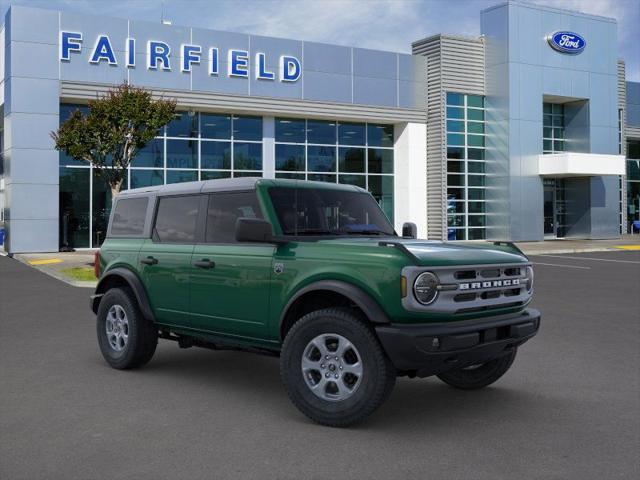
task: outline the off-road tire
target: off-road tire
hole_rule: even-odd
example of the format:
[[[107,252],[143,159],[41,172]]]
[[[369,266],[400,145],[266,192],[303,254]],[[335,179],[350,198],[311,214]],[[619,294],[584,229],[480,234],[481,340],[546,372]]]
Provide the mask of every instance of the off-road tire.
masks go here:
[[[283,344],[280,360],[281,377],[288,395],[295,406],[310,419],[320,424],[333,427],[347,427],[361,422],[375,411],[389,396],[395,384],[397,372],[383,350],[370,325],[348,308],[330,308],[315,311],[306,315],[294,324],[287,334]],[[322,334],[335,334],[343,337],[356,348],[361,358],[362,366],[362,376],[359,385],[348,398],[337,401],[324,400],[313,393],[304,377],[302,369],[302,358],[310,341]]]
[[[460,369],[450,371],[437,375],[439,379],[451,386],[459,389],[468,390],[473,390],[485,387],[493,383],[502,377],[509,369],[515,360],[517,349],[518,348],[514,348],[507,353],[482,364],[476,368],[470,369]]]
[[[154,323],[144,318],[137,304],[136,298],[131,290],[127,288],[112,288],[105,293],[100,302],[97,315],[97,334],[99,346],[104,358],[110,366],[116,369],[131,369],[141,367],[150,361],[154,354],[158,343],[158,331]],[[125,311],[128,324],[128,338],[126,344],[122,350],[116,351],[110,343],[106,330],[107,314],[113,306],[120,306]]]

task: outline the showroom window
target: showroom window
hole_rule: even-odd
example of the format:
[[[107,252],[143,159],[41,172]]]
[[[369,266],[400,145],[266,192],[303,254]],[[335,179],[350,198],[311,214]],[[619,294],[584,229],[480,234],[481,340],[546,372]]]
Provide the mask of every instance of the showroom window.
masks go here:
[[[369,190],[379,203],[389,219],[393,220],[394,125],[291,118],[275,118],[275,177],[282,178],[322,181],[355,185]]]
[[[129,169],[122,189],[209,179],[263,175],[262,140],[262,117],[199,112],[177,112],[174,119],[151,141],[137,153]],[[75,248],[99,247],[105,236],[111,208],[111,192],[104,180],[98,177],[97,171],[85,162],[75,160],[60,152],[60,245]],[[85,105],[60,104],[60,123],[64,122],[77,108],[85,114],[89,108]]]
[[[486,238],[486,218],[485,197],[486,180],[485,157],[485,120],[484,97],[459,93],[448,92],[446,96],[447,175],[447,212],[448,240],[473,240]]]
[[[543,105],[543,154],[565,152],[565,120],[564,105],[544,102]]]

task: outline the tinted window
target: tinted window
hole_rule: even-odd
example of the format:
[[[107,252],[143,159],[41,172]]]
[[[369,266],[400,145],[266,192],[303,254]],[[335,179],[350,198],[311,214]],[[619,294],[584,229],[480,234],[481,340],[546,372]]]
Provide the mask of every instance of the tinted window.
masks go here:
[[[284,235],[394,235],[393,228],[372,196],[363,192],[313,188],[300,189],[275,187],[268,190],[282,230]]]
[[[262,141],[262,117],[246,116],[234,116],[233,123],[233,131],[234,139],[239,140],[247,140]]]
[[[167,125],[167,137],[198,137],[198,116],[199,115],[187,112],[179,112],[174,115],[174,119]]]
[[[143,233],[148,202],[148,197],[143,197],[118,200],[114,213],[111,229],[111,235],[140,235]]]
[[[355,123],[342,123],[342,121],[339,125],[339,143],[347,145],[365,145],[365,124]]]
[[[202,138],[227,139],[231,139],[231,117],[228,115],[220,115],[204,113],[201,113],[201,134]]]
[[[156,219],[154,234],[154,238],[160,242],[175,243],[191,243],[195,241],[196,223],[197,219],[200,196],[196,195],[189,196],[169,197],[160,198]]]
[[[275,121],[275,137],[277,142],[294,142],[301,143],[305,142],[305,120],[277,118]]]
[[[275,144],[275,154],[276,170],[281,171],[305,171],[305,149],[304,145]]]
[[[241,217],[248,218],[262,218],[262,214],[257,200],[255,192],[240,192],[236,193],[227,193],[210,195],[209,200],[206,233],[206,243],[235,243],[235,232],[236,220]]]

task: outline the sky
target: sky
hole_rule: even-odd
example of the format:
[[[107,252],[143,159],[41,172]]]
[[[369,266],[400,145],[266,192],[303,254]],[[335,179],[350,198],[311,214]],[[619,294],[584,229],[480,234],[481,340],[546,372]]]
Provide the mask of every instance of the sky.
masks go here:
[[[175,25],[189,26],[247,33],[410,53],[411,42],[438,33],[478,36],[480,32],[480,11],[504,0],[107,0],[0,0],[0,12],[4,12],[10,4],[17,4],[85,13],[159,22],[163,16]],[[531,3],[562,8],[615,18],[618,23],[618,56],[626,61],[627,80],[640,81],[640,0],[527,0]]]

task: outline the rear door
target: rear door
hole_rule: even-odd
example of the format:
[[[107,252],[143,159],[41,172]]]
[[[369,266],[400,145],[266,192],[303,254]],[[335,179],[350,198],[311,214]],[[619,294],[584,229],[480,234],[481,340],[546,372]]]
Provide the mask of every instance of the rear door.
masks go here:
[[[197,244],[193,252],[190,280],[191,284],[191,315],[193,327],[208,331],[248,337],[264,337],[266,328],[269,306],[269,294],[272,269],[272,262],[275,246],[270,244],[260,244],[238,243],[235,239],[235,222],[239,217],[263,218],[255,191],[246,192],[223,192],[208,195],[208,200],[204,243]]]
[[[189,282],[192,256],[197,236],[197,222],[201,199],[206,198],[201,195],[183,195],[179,196],[159,196],[152,232],[152,238],[145,241],[138,258],[142,279],[148,293],[151,306],[159,323],[180,326],[189,326]]]

